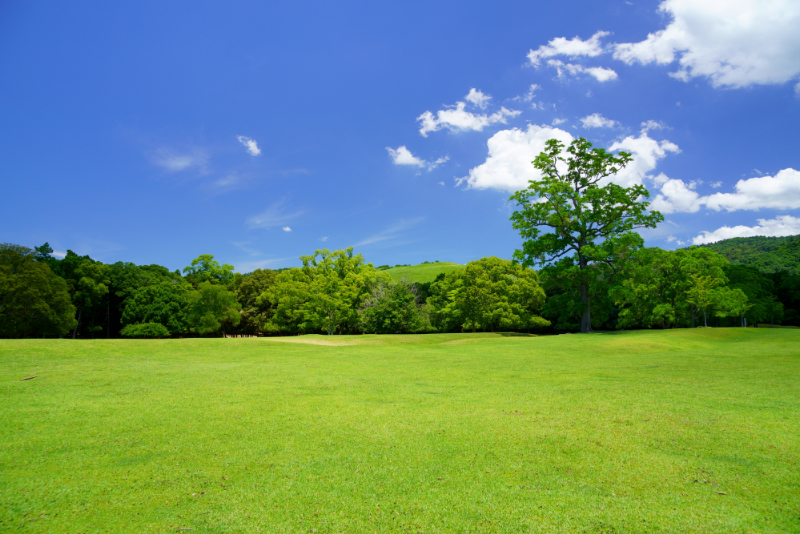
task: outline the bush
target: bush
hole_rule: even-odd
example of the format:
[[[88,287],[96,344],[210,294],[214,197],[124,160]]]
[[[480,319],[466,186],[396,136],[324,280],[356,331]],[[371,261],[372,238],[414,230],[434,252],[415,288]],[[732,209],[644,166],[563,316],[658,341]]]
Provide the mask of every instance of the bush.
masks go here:
[[[170,334],[166,327],[159,323],[145,323],[141,324],[134,324],[128,325],[122,329],[120,333],[125,337],[144,338],[159,338],[168,337]]]

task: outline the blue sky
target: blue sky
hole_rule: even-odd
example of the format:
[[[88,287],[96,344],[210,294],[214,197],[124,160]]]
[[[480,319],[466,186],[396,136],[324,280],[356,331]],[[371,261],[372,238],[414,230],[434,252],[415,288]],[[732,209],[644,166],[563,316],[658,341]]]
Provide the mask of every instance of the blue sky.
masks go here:
[[[548,138],[586,137],[598,146],[633,151],[636,162],[618,180],[623,184],[643,183],[668,221],[644,234],[648,245],[672,248],[734,236],[799,234],[800,225],[800,4],[793,0],[550,2],[132,2],[9,2],[0,5],[0,177],[2,181],[1,240],[33,247],[47,241],[60,253],[68,249],[108,262],[120,260],[182,268],[200,254],[209,253],[241,270],[298,265],[298,255],[353,246],[375,265],[441,260],[464,263],[487,255],[509,258],[521,241],[509,223],[511,192],[537,177],[530,163]]]

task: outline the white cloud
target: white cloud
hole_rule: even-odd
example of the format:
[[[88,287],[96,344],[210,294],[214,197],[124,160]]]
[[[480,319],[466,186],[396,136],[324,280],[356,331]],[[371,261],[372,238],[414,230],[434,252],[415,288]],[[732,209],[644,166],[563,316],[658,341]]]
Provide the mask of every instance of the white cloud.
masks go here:
[[[613,181],[625,187],[642,184],[644,179],[649,177],[649,173],[655,169],[659,160],[664,158],[669,153],[679,153],[680,149],[677,145],[667,140],[657,141],[652,139],[646,133],[642,133],[637,137],[629,136],[622,140],[614,143],[609,147],[609,151],[624,151],[632,154],[633,161],[615,176]]]
[[[670,64],[677,60],[680,66],[671,76],[686,81],[694,77],[707,77],[715,87],[742,87],[754,84],[781,84],[796,78],[800,72],[800,3],[795,0],[666,0],[660,4],[659,11],[669,15],[672,20],[664,29],[648,35],[644,42],[615,44],[614,57],[630,64],[637,62],[642,63]]]
[[[565,63],[560,60],[551,59],[546,63],[557,70],[558,77],[563,77],[567,74],[574,76],[583,73],[589,74],[601,82],[611,81],[618,77],[617,73],[612,69],[600,67],[585,67],[579,64]]]
[[[64,259],[62,258],[66,257],[66,252],[53,251],[50,255],[60,258]]]
[[[580,119],[582,123],[584,128],[602,128],[604,127],[611,128],[617,125],[616,121],[604,118],[598,112]]]
[[[415,156],[404,146],[401,146],[396,149],[393,149],[387,146],[386,148],[395,165],[412,165],[422,167],[426,165],[425,161]]]
[[[649,120],[641,123],[641,132],[643,133],[647,132],[651,130],[656,130],[669,129],[663,122],[651,120]]]
[[[789,168],[780,171],[774,176],[764,176],[738,181],[734,187],[735,193],[717,193],[703,197],[692,191],[693,183],[687,184],[678,179],[668,179],[656,184],[661,187],[661,193],[657,195],[652,204],[652,208],[664,213],[683,212],[697,212],[702,205],[717,211],[724,210],[728,211],[770,209],[800,209],[800,172]],[[714,188],[720,187],[721,181],[710,184]]]
[[[793,209],[800,208],[800,172],[789,168],[779,171],[774,177],[764,176],[738,181],[735,186],[735,193],[717,193],[706,197],[706,203],[708,207],[717,211],[724,209],[728,211],[745,210],[757,210],[762,208],[785,209]]]
[[[448,161],[449,161],[449,156],[445,156],[439,158],[433,162],[429,163],[428,166],[428,170],[432,170],[439,166],[440,165]]]
[[[421,125],[420,134],[425,137],[431,132],[446,128],[452,132],[467,131],[471,130],[482,131],[484,127],[497,123],[506,123],[506,118],[518,116],[521,111],[509,110],[503,107],[498,111],[490,115],[482,114],[476,114],[466,110],[467,103],[459,101],[453,106],[449,106],[443,110],[439,110],[435,115],[428,110],[417,118]],[[483,108],[490,97],[472,89],[466,98],[474,105],[479,105]]]
[[[558,56],[576,57],[581,56],[596,57],[604,51],[599,39],[611,34],[610,32],[598,31],[590,39],[583,41],[577,36],[569,40],[563,37],[556,38],[552,40],[546,45],[541,46],[535,51],[531,49],[527,56],[531,64],[538,67],[542,59]]]
[[[290,232],[292,231],[290,227],[289,226],[285,226],[281,229],[285,232]]]
[[[713,183],[709,184],[712,188],[718,188],[722,186],[722,182],[721,181],[717,181],[715,182],[711,182]]]
[[[667,179],[661,186],[661,192],[653,200],[651,204],[650,209],[662,212],[667,214],[677,212],[688,212],[693,213],[698,211],[703,203],[699,194],[692,190],[692,188],[681,180],[677,179]]]
[[[250,228],[262,228],[266,229],[281,226],[283,226],[290,221],[295,219],[305,213],[301,211],[288,212],[284,209],[285,199],[281,199],[273,204],[260,214],[249,217],[246,221],[246,225]]]
[[[175,152],[169,149],[161,148],[155,151],[150,157],[151,161],[155,164],[171,172],[177,172],[193,168],[197,168],[203,173],[207,172],[208,155],[202,150],[196,149],[189,153],[181,153]]]
[[[567,119],[558,118],[554,118],[551,124],[555,126],[567,122]]]
[[[443,186],[446,184],[443,182],[439,182],[439,185]]]
[[[261,151],[258,146],[256,140],[245,136],[237,136],[238,141],[244,146],[246,147],[248,153],[253,156],[257,156],[261,154]]]
[[[467,96],[465,97],[467,101],[483,109],[487,106],[488,102],[492,97],[483,93],[479,90],[474,89],[476,88],[471,88]]]
[[[492,188],[508,192],[514,192],[527,187],[529,180],[539,180],[542,174],[532,165],[532,161],[545,147],[545,142],[554,137],[567,146],[574,138],[569,132],[549,126],[529,125],[527,130],[514,129],[499,131],[487,141],[489,154],[485,162],[469,171],[469,175],[455,180],[458,185],[465,183],[468,188],[483,189]],[[608,179],[625,187],[640,184],[656,166],[658,161],[666,156],[668,152],[679,152],[678,146],[666,140],[660,142],[653,140],[644,133],[636,138],[630,136],[610,146],[609,151],[621,150],[632,153],[633,161],[615,176]]]
[[[411,165],[426,168],[430,171],[449,160],[449,156],[441,157],[431,163],[415,156],[404,146],[400,146],[398,149],[386,148],[395,165]]]
[[[544,150],[546,142],[554,137],[566,145],[574,139],[567,131],[547,126],[539,126],[531,124],[525,131],[515,128],[498,132],[487,141],[489,155],[484,163],[470,170],[468,176],[456,179],[457,184],[466,183],[468,188],[483,189],[493,188],[508,192],[513,192],[526,188],[530,180],[537,180],[541,178],[541,172],[532,165],[533,159]]]
[[[757,236],[778,237],[794,235],[800,234],[800,218],[793,217],[788,215],[778,216],[774,219],[758,219],[758,225],[751,227],[741,225],[733,227],[724,226],[712,232],[706,231],[702,231],[700,235],[692,239],[693,245],[698,245],[716,242],[724,239],[728,239],[736,237],[748,237]]]
[[[322,238],[321,236],[319,240],[323,242],[327,241],[329,238],[329,236],[323,236]]]
[[[533,100],[535,96],[536,91],[542,88],[537,84],[531,84],[528,91],[525,95],[515,97],[510,100],[521,101],[529,102]],[[537,107],[536,103],[533,103],[532,106],[534,109]]]

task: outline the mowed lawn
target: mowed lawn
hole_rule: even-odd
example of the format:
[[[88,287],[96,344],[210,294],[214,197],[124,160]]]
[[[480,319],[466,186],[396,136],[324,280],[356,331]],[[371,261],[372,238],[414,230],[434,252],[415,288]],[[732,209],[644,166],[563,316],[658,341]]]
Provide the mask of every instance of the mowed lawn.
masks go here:
[[[800,330],[698,329],[536,337],[475,334],[128,341],[0,340],[0,532],[190,532],[194,533],[267,532],[800,532]]]

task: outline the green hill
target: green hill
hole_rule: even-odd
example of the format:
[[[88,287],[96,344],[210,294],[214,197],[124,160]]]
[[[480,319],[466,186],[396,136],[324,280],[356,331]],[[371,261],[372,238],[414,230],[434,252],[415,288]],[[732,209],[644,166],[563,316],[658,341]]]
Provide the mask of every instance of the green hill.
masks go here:
[[[387,269],[383,269],[391,276],[393,280],[398,281],[404,280],[410,283],[423,283],[432,282],[438,274],[451,272],[456,270],[463,269],[465,265],[449,262],[436,262],[434,263],[425,263],[413,266],[398,266]]]
[[[733,238],[702,246],[709,248],[722,255],[732,263],[755,267],[763,272],[771,273],[781,271],[787,271],[800,274],[800,235],[796,236],[778,237],[767,237],[759,236],[744,238]]]

